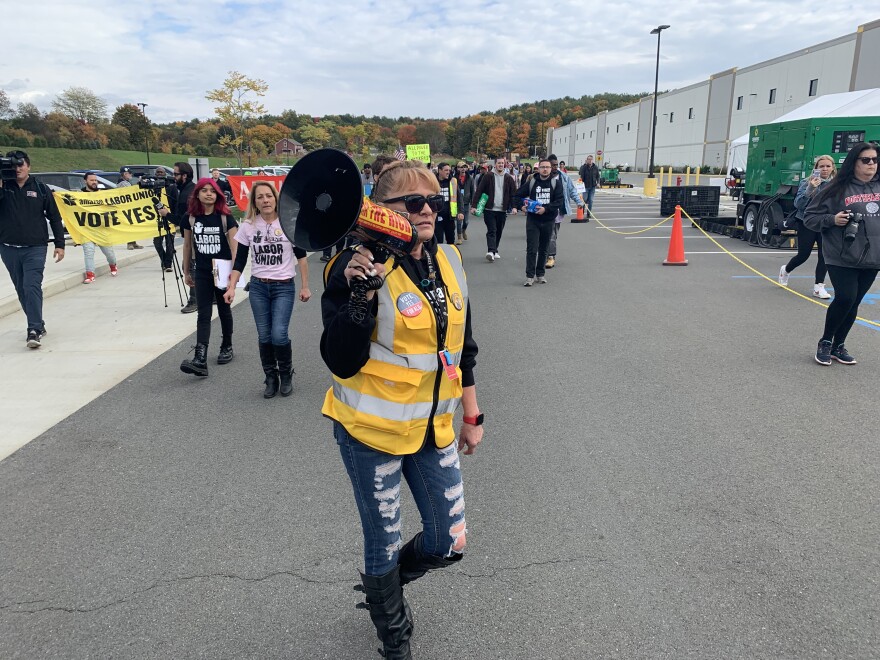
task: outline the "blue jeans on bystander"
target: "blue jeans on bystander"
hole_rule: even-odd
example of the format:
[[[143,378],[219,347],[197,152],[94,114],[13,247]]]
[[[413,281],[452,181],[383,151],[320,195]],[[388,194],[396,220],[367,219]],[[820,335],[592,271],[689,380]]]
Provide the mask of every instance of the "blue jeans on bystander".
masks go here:
[[[285,282],[264,282],[252,276],[249,286],[249,298],[257,329],[259,342],[266,344],[270,343],[278,346],[286,345],[289,341],[288,329],[294,305],[296,292],[295,281]]]

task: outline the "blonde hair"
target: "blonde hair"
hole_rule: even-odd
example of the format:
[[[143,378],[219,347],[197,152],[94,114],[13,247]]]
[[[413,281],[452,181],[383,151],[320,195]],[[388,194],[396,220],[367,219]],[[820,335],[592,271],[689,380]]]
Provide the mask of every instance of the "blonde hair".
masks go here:
[[[831,163],[832,167],[832,172],[830,178],[835,176],[837,172],[836,165],[834,159],[829,155],[820,155],[815,159],[814,164],[814,170],[818,167],[819,162],[823,160],[827,160]]]
[[[244,221],[248,222],[252,222],[260,213],[256,205],[256,192],[259,187],[267,187],[270,189],[275,200],[276,209],[276,215],[278,212],[278,192],[273,184],[267,181],[257,181],[253,183],[249,196],[248,206]]]
[[[398,161],[389,164],[384,167],[375,185],[373,196],[379,203],[395,196],[391,192],[401,190],[414,190],[423,184],[429,188],[435,193],[439,193],[439,182],[432,172],[420,161],[416,160]]]

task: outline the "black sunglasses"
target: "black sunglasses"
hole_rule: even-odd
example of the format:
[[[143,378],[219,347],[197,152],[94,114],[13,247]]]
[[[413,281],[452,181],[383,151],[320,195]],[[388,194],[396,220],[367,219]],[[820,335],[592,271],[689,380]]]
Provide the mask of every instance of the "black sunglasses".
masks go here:
[[[867,165],[868,164],[874,164],[878,163],[878,157],[874,156],[876,157],[859,157],[858,160]]]
[[[445,201],[442,195],[437,194],[426,197],[423,195],[406,195],[384,200],[385,204],[403,201],[407,211],[414,214],[418,213],[423,209],[426,202],[433,213],[438,213],[444,208]]]

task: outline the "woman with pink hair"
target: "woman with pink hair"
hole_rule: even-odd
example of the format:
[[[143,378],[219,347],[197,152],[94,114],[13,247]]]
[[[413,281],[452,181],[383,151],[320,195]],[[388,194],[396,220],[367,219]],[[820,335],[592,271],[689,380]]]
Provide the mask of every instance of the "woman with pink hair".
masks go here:
[[[239,227],[227,206],[223,193],[213,178],[202,178],[197,183],[189,200],[187,217],[180,223],[184,234],[183,263],[184,280],[187,285],[195,288],[197,307],[197,321],[196,342],[193,359],[184,359],[180,366],[181,371],[201,377],[208,377],[207,354],[213,303],[217,305],[222,333],[222,339],[217,364],[226,364],[233,359],[232,340],[233,322],[230,304],[224,300],[225,289],[218,288],[215,279],[215,260],[226,260],[232,262],[235,258],[237,244],[233,239]],[[194,273],[189,269],[194,259],[195,266]]]

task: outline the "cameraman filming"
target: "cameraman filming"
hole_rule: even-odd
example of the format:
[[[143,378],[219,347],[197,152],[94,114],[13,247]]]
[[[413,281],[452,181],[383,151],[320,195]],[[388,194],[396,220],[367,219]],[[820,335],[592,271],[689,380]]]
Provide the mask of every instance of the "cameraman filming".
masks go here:
[[[173,212],[166,208],[159,209],[158,213],[169,222],[180,227],[183,220],[188,217],[187,209],[190,197],[195,187],[193,180],[194,173],[191,165],[185,162],[176,162],[173,167],[173,174],[177,190],[175,202],[169,202],[172,206]],[[191,287],[187,304],[181,309],[181,313],[192,313],[198,309],[195,294],[195,289]],[[163,267],[168,269],[174,253],[173,240],[170,245],[170,253],[165,261],[163,256]],[[162,258],[161,243],[161,238],[157,238],[156,248]]]
[[[43,292],[42,285],[49,237],[47,219],[51,227],[55,243],[54,260],[59,263],[64,257],[64,229],[61,217],[50,188],[30,177],[30,160],[26,152],[18,150],[7,153],[6,158],[12,161],[0,165],[0,250],[0,256],[10,275],[23,310],[27,318],[27,347],[33,349],[39,348],[46,330],[42,315]]]

